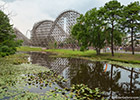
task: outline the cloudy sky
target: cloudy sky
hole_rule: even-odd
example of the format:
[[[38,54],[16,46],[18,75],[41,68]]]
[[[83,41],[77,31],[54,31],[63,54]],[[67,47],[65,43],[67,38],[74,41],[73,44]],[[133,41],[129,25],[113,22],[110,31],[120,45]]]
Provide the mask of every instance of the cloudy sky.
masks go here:
[[[78,12],[83,14],[88,10],[95,7],[100,7],[102,6],[107,2],[111,0],[0,0],[0,5],[5,5],[5,9],[3,10],[7,13],[11,13],[10,14],[11,23],[15,25],[13,26],[17,28],[24,34],[26,34],[27,30],[31,30],[34,24],[35,23],[39,21],[47,19],[50,20],[55,20],[55,19],[61,12],[71,9],[69,10],[73,10],[78,11]],[[129,4],[131,2],[138,1],[140,0],[117,0],[120,2],[124,5]]]

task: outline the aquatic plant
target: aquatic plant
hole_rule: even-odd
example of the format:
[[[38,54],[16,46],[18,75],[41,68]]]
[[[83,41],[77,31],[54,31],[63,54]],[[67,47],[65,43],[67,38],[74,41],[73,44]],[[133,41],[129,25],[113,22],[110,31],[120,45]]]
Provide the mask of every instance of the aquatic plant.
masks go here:
[[[103,93],[97,88],[93,89],[95,90],[90,89],[87,85],[82,84],[78,84],[76,85],[72,85],[72,87],[68,88],[61,88],[55,87],[55,88],[51,90],[50,89],[51,93],[50,95],[47,94],[48,97],[54,97],[54,98],[58,96],[61,96],[62,98],[69,99],[87,100],[100,99],[105,99],[102,96]],[[61,83],[68,81],[66,80],[62,77],[58,75],[53,71],[49,70],[51,71],[47,71],[35,74],[31,74],[25,75],[29,78],[26,79],[28,85],[33,85],[41,88],[40,89],[44,88],[42,87],[48,87],[46,86],[52,87],[52,83],[53,85],[58,84],[63,84]]]
[[[83,99],[89,100],[93,98],[100,98],[101,100],[102,95],[100,91],[98,89],[92,90],[85,85],[74,85],[70,88],[61,88],[55,87],[49,91],[45,91],[47,92],[45,94],[37,93],[32,93],[28,91],[23,88],[26,84],[30,87],[31,85],[34,86],[39,86],[41,90],[41,88],[50,87],[54,86],[54,84],[61,84],[66,81],[64,78],[59,75],[58,75],[53,71],[41,66],[30,64],[28,64],[27,58],[28,56],[27,55],[15,54],[17,55],[13,55],[2,58],[0,58],[0,99],[19,100],[59,100],[63,100],[78,99],[85,100]],[[17,62],[17,63],[14,62],[18,61]]]
[[[75,100],[100,100],[98,99],[102,100],[106,99],[103,97],[103,92],[101,92],[98,88],[92,89],[90,89],[87,85],[81,84],[75,84],[77,85],[72,85],[72,87],[68,88],[61,89],[55,88],[56,89],[51,92],[55,94],[54,97],[58,95],[56,94],[60,94],[64,96],[65,98]]]

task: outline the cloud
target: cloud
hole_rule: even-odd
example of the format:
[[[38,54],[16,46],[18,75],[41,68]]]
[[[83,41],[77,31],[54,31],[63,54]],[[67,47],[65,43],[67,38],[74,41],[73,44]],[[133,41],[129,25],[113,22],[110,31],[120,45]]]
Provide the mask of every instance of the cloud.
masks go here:
[[[15,0],[2,0],[5,2],[13,2],[17,0]]]
[[[38,5],[37,0],[34,0],[34,3],[33,0],[29,1],[30,0],[25,0],[23,1],[16,1],[13,3],[9,3],[8,6],[11,10],[13,15],[14,15],[16,16],[12,16],[12,22],[16,28],[17,27],[20,30],[25,34],[27,33],[25,32],[29,29],[31,30],[33,26],[34,23],[42,20],[49,19],[53,20],[54,19],[47,14],[48,13],[43,13]]]
[[[103,6],[106,2],[111,1],[109,0],[75,0],[3,0],[7,5],[8,12],[12,12],[12,15],[15,15],[13,16],[11,16],[11,21],[14,25],[15,26],[25,34],[27,33],[25,32],[29,29],[31,30],[34,24],[35,23],[39,21],[48,19],[49,20],[55,20],[56,17],[62,12],[69,9],[78,11],[80,13],[85,13],[86,11],[91,9],[95,7],[99,7]],[[117,0],[123,4],[127,4],[136,0]],[[0,5],[2,1],[0,0]]]

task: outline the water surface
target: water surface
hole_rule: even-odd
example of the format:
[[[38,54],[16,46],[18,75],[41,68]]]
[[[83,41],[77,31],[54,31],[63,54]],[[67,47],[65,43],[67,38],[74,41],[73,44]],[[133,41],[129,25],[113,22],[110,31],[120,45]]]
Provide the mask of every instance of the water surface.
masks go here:
[[[51,55],[47,53],[29,53],[30,55],[29,59],[32,64],[38,64],[42,66],[46,67],[53,70],[58,74],[62,75],[64,78],[68,80],[67,82],[62,84],[63,85],[59,85],[59,87],[69,87],[73,84],[85,84],[89,86],[89,87],[93,89],[98,87],[101,91],[104,91],[105,95],[110,99],[118,97],[137,97],[137,99],[140,95],[140,68],[135,68],[120,66],[108,64],[105,62],[95,62],[87,60],[80,59],[74,58],[60,58],[48,57]],[[48,89],[42,89],[42,90],[38,88],[37,89],[31,88],[30,92],[44,92]]]

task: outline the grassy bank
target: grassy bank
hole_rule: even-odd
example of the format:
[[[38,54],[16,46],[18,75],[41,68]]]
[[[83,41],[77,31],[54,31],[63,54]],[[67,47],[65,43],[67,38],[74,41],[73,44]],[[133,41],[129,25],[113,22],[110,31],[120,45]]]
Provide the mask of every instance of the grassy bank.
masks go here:
[[[129,54],[119,53],[115,53],[115,56],[113,57],[112,58],[111,53],[103,53],[100,55],[96,55],[96,52],[93,50],[84,51],[84,52],[79,51],[75,50],[76,51],[71,50],[59,49],[53,49],[43,50],[40,48],[23,47],[22,47],[18,48],[18,51],[44,51],[53,53],[58,54],[55,56],[60,57],[81,57],[88,58],[94,60],[103,61],[101,60],[110,61],[114,61],[126,63],[136,64],[140,64],[140,54],[134,54],[136,55]]]
[[[24,52],[32,51],[39,52],[46,51],[41,48],[37,47],[32,47],[24,46],[20,46],[22,47],[18,47],[17,50],[18,51],[26,51]]]
[[[135,54],[135,55],[120,53],[116,53],[114,57],[112,57],[111,53],[103,53],[100,55],[96,55],[96,52],[93,50],[91,50],[83,52],[79,51],[65,50],[61,49],[57,50],[58,49],[54,49],[50,50],[45,50],[48,52],[56,53],[57,55],[55,56],[60,57],[79,57],[91,60],[98,61],[108,61],[113,64],[115,64],[116,61],[116,64],[122,65],[124,65],[117,62],[119,62],[131,64],[136,64],[140,64],[140,54]],[[135,65],[137,66],[139,65]]]

